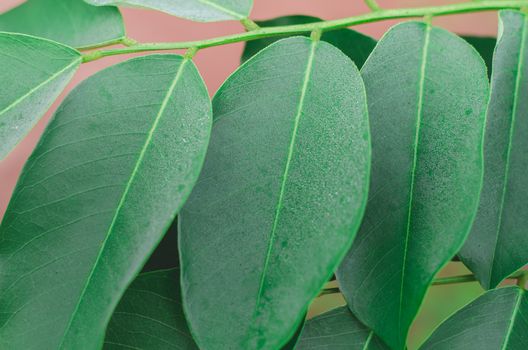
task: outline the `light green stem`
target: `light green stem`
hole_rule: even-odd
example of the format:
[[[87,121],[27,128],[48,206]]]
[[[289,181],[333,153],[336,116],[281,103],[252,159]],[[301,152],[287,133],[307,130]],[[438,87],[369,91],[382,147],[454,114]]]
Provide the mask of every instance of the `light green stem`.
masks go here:
[[[373,11],[379,11],[381,9],[376,0],[365,0],[365,4]]]
[[[477,2],[467,2],[441,6],[395,9],[382,9],[369,13],[347,18],[296,25],[279,26],[257,29],[242,33],[198,41],[157,43],[141,43],[123,48],[94,51],[83,55],[83,62],[88,62],[108,56],[160,50],[171,50],[186,49],[194,47],[198,49],[265,38],[311,32],[316,29],[323,31],[329,31],[366,23],[402,18],[412,18],[430,16],[441,16],[472,12],[488,11],[504,9],[517,9],[528,7],[528,0],[484,0]]]

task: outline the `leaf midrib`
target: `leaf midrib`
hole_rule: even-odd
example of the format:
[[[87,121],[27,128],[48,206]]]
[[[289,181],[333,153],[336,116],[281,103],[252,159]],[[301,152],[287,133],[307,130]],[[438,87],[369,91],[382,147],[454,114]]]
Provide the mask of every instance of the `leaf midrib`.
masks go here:
[[[509,179],[509,174],[511,162],[510,162],[513,139],[517,114],[519,90],[521,85],[524,56],[525,56],[525,46],[527,38],[528,17],[524,16],[523,23],[523,28],[521,36],[521,40],[520,49],[518,57],[516,80],[515,84],[513,105],[511,118],[511,122],[508,139],[508,145],[506,161],[504,172],[504,180],[502,188],[502,195],[499,210],[499,217],[498,219],[495,237],[495,242],[490,267],[488,281],[488,287],[492,284],[493,276],[493,271],[495,264],[495,257],[501,229],[505,202],[507,191],[507,187]]]
[[[425,76],[430,40],[430,36],[432,28],[430,24],[426,24],[426,29],[423,47],[422,58],[420,69],[420,75],[419,88],[416,123],[413,156],[413,163],[412,167],[407,219],[406,232],[404,242],[404,252],[402,262],[402,273],[400,283],[400,295],[398,317],[398,343],[401,343],[401,326],[403,306],[403,298],[405,275],[408,248],[412,215],[412,208],[414,196],[414,192],[415,178],[417,166],[417,160],[419,140],[423,110],[424,87],[425,83]]]
[[[218,10],[236,18],[237,19],[242,19],[246,18],[246,16],[242,14],[236,12],[222,6],[209,0],[197,0],[200,2],[204,4],[212,7]]]
[[[54,80],[75,65],[80,64],[82,59],[80,54],[76,59],[58,71],[24,94],[14,101],[4,109],[0,111],[0,118],[9,111],[14,108],[24,100],[30,96],[35,93],[43,87]]]
[[[257,295],[255,309],[252,322],[254,319],[260,306],[261,298],[263,293],[265,280],[269,267],[269,263],[275,239],[277,226],[279,221],[284,197],[286,184],[293,154],[299,125],[303,110],[306,95],[312,71],[315,52],[317,45],[317,41],[312,41],[310,52],[304,75],[300,98],[294,122],[294,126],[290,140],[287,159],[283,175],[276,209],[269,242],[263,270],[261,276],[259,286],[259,290]]]
[[[68,334],[79,309],[79,308],[96,269],[98,266],[107,243],[110,237],[114,231],[113,230],[118,217],[137,174],[142,163],[147,150],[151,143],[153,136],[169,102],[186,65],[189,60],[190,59],[184,58],[181,62],[176,74],[163,100],[157,115],[150,130],[129,178],[119,202],[106,235],[94,264],[81,293],[75,308],[69,320],[69,322],[63,334],[59,348],[62,349],[67,335]]]
[[[512,331],[518,315],[521,302],[524,295],[524,291],[522,289],[518,288],[518,296],[512,312],[512,317],[510,321],[504,341],[503,346],[502,344],[501,350],[507,350],[508,345]]]

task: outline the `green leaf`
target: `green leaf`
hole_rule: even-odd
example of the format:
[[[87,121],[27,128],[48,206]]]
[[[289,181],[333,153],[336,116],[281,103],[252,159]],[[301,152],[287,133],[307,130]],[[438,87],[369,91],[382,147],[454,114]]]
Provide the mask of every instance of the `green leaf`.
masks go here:
[[[180,269],[153,271],[139,275],[126,291],[114,312],[107,329],[104,346],[104,350],[141,349],[147,350],[170,349],[193,350],[198,349],[190,333],[185,319],[181,302],[181,293],[179,283]]]
[[[482,37],[466,36],[462,36],[462,38],[472,45],[479,53],[484,60],[488,69],[488,76],[491,77],[493,56],[495,47],[498,39],[491,37]]]
[[[347,29],[324,32],[321,39],[335,46],[352,59],[360,69],[376,45],[376,40],[370,37],[353,30]],[[270,20],[257,22],[260,27],[268,27],[300,24],[311,23],[320,21],[322,20],[316,17],[298,15],[275,18]],[[277,38],[267,38],[247,42],[241,59],[244,62],[266,47],[278,40]]]
[[[82,62],[80,53],[70,48],[54,42],[25,35],[0,32],[0,67],[5,67],[0,70],[0,82],[3,87],[0,97],[0,160],[4,158],[27,134],[52,104],[68,83]]]
[[[130,60],[97,73],[78,86],[63,102],[24,169],[0,228],[0,265],[3,269],[0,284],[0,349],[100,349],[106,325],[122,294],[155,248],[190,192],[197,178],[204,158],[211,126],[211,105],[204,83],[192,62],[177,55],[153,55]]]
[[[528,297],[525,291],[517,287],[507,287],[489,291],[457,312],[438,327],[420,349],[427,350],[523,350],[528,348],[528,317]]]
[[[303,36],[279,41],[265,49],[241,66],[221,87],[213,101],[215,121],[210,146],[201,177],[181,215],[180,247],[184,303],[190,326],[200,347],[204,349],[276,349],[284,345],[294,334],[309,304],[330,277],[351,244],[363,214],[368,184],[370,156],[367,110],[363,85],[359,73],[349,58],[326,42],[312,42]]]
[[[312,350],[316,349],[321,350],[388,350],[388,347],[370,330],[354,317],[346,305],[324,313],[307,321],[296,348],[296,350]]]
[[[91,6],[80,0],[29,0],[21,5],[5,13],[0,15],[0,31],[24,33],[53,40],[79,49],[112,44],[118,42],[125,37],[125,32],[122,18],[118,9],[114,7],[104,7],[98,8]]]
[[[477,209],[483,172],[482,148],[486,106],[489,90],[489,84],[484,63],[475,50],[464,40],[444,30],[420,22],[408,22],[393,27],[380,41],[362,70],[367,92],[372,136],[373,160],[370,194],[365,216],[358,237],[338,273],[341,289],[353,313],[394,349],[403,349],[409,328],[435,275],[457,252],[466,238]]]
[[[136,7],[158,10],[172,15],[196,21],[204,22],[208,22],[232,20],[240,20],[248,17],[253,4],[253,0],[160,0],[85,0],[87,3],[98,6],[105,5],[110,5]]]
[[[484,288],[494,288],[509,275],[528,263],[528,239],[525,228],[528,224],[528,189],[526,185],[528,141],[528,59],[528,16],[516,11],[504,11],[499,15],[502,28],[494,58],[494,69],[492,79],[492,93],[488,111],[485,148],[485,176],[479,210],[470,235],[459,255],[463,261],[475,274]]]

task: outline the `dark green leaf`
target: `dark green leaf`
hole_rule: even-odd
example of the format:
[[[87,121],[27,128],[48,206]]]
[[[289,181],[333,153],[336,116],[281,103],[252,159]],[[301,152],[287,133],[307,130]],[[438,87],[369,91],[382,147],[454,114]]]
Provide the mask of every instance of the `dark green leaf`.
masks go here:
[[[323,33],[321,39],[335,46],[341,50],[354,61],[360,69],[376,45],[376,41],[372,38],[350,29],[342,29]],[[296,16],[289,16],[281,17],[265,21],[257,22],[261,27],[266,27],[290,25],[310,23],[321,21],[319,18],[307,16],[298,15]],[[244,62],[261,50],[278,40],[277,38],[267,38],[247,42],[242,57],[242,62]]]
[[[517,287],[507,287],[489,291],[457,312],[438,327],[432,335],[420,349],[425,350],[523,350],[528,349],[528,297],[526,292]]]
[[[158,243],[190,192],[198,176],[205,153],[211,126],[211,105],[205,86],[192,62],[175,55],[154,55],[130,60],[97,73],[76,88],[62,104],[26,165],[0,228],[0,264],[2,271],[0,282],[0,349],[98,349],[102,343],[106,325],[122,294]]]
[[[145,350],[177,349],[184,350],[199,350],[190,333],[185,319],[181,302],[181,295],[179,278],[180,274],[179,269],[153,271],[139,275],[127,290],[113,314],[106,333],[104,350],[122,350],[126,349]]]
[[[29,0],[23,4],[5,13],[0,16],[0,31],[15,32],[33,35],[49,39],[78,48],[85,48],[115,43],[125,36],[125,32],[121,15],[118,9],[114,7],[104,7],[98,8],[87,4],[81,0]]]
[[[0,32],[0,68],[0,82],[4,88],[0,94],[0,160],[6,156],[31,129],[48,109],[70,80],[82,62],[80,53],[70,48],[54,42],[25,35]]]
[[[492,67],[493,56],[494,50],[498,39],[491,37],[484,37],[466,36],[462,37],[475,48],[479,53],[484,60],[488,69],[488,76],[491,77]]]
[[[329,278],[350,246],[364,210],[370,163],[369,136],[364,88],[359,73],[351,61],[336,48],[324,42],[312,42],[303,36],[280,41],[268,47],[248,61],[224,83],[214,99],[214,124],[211,144],[201,177],[181,215],[180,246],[184,303],[190,326],[200,347],[204,349],[278,349],[289,340],[300,323],[309,304]]]
[[[359,235],[338,273],[341,288],[353,313],[394,349],[403,349],[409,328],[435,275],[459,250],[469,232],[478,204],[483,168],[482,149],[485,112],[489,89],[484,62],[468,43],[447,31],[418,22],[408,22],[393,27],[380,41],[362,70],[368,97],[373,149],[373,163],[369,202]]]
[[[488,110],[485,150],[485,169],[484,184],[478,213],[470,235],[459,255],[463,261],[475,274],[484,288],[493,288],[509,275],[528,263],[528,237],[526,233],[528,222],[528,188],[526,178],[528,167],[528,97],[528,16],[516,11],[503,11],[500,15],[502,29],[494,59],[494,68],[492,80],[492,95]]]
[[[304,329],[295,350],[389,350],[378,337],[358,320],[354,316],[346,306],[343,306],[332,310],[318,316],[306,322]]]
[[[196,21],[209,22],[231,20],[240,20],[248,17],[253,4],[253,0],[155,0],[84,0],[89,3],[97,6],[106,5],[111,5],[137,7],[158,10],[176,16]]]

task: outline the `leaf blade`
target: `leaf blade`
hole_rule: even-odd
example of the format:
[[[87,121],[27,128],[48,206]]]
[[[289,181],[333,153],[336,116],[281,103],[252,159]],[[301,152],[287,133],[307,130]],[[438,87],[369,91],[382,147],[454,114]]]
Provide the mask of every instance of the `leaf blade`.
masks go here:
[[[524,178],[528,166],[524,160],[524,151],[528,146],[525,141],[526,129],[524,116],[528,114],[528,106],[523,97],[528,90],[528,44],[528,17],[518,11],[504,11],[499,15],[503,29],[494,56],[494,71],[492,77],[492,93],[488,111],[488,123],[486,129],[485,158],[485,175],[481,201],[475,222],[469,237],[459,255],[463,261],[475,274],[483,287],[487,289],[496,287],[508,276],[525,265],[528,261],[526,250],[528,242],[522,229],[526,222],[524,213],[528,211]]]
[[[431,349],[466,349],[470,350],[477,349],[510,349],[514,350],[527,348],[528,342],[525,335],[528,328],[528,323],[522,314],[528,312],[528,299],[525,292],[517,287],[506,287],[489,291],[458,311],[440,325],[420,348],[424,350]]]
[[[12,68],[3,70],[0,74],[0,81],[11,88],[5,90],[0,97],[0,159],[4,158],[32,128],[66,86],[81,63],[81,57],[80,53],[70,48],[54,42],[25,35],[0,32],[0,46],[2,54],[0,56],[0,65]]]
[[[312,44],[309,39],[297,37],[275,43],[251,59],[229,78],[214,98],[215,124],[208,155],[201,178],[181,214],[180,247],[184,304],[191,328],[201,348],[280,348],[292,336],[303,317],[308,303],[328,279],[352,240],[361,216],[368,179],[369,157],[368,129],[361,81],[350,60],[327,43]],[[285,284],[287,279],[299,281],[298,266],[305,266],[304,279],[297,285]],[[337,106],[332,105],[326,91],[331,85],[339,92],[332,96]],[[339,74],[324,63],[334,60],[338,71],[347,73]],[[310,173],[312,186],[306,186],[306,172]],[[262,73],[256,81],[249,78],[258,71]],[[325,125],[321,124],[316,116],[325,115]],[[219,295],[210,295],[211,290],[222,290]],[[324,173],[325,168],[335,169],[333,174]],[[298,134],[291,143],[296,125]],[[304,106],[299,103],[304,90]],[[327,219],[316,222],[320,214]],[[327,232],[328,237],[322,239],[322,232]],[[270,232],[275,232],[273,243]],[[313,70],[308,69],[311,60]]]
[[[125,6],[144,8],[158,10],[179,17],[202,22],[210,22],[232,20],[240,20],[248,17],[253,4],[253,0],[184,0],[180,1],[162,0],[84,0],[90,4],[98,6],[106,5]]]
[[[0,31],[23,33],[56,41],[80,49],[84,49],[117,43],[125,37],[123,20],[118,9],[113,7],[102,7],[98,8],[91,6],[80,0],[59,1],[51,0],[30,0],[7,12],[0,15]]]
[[[379,43],[362,70],[369,98],[373,151],[373,164],[369,203],[358,238],[338,271],[341,289],[352,311],[360,320],[371,328],[390,346],[397,349],[403,348],[409,327],[434,276],[456,253],[466,237],[476,210],[482,178],[482,138],[488,83],[484,65],[480,57],[465,41],[436,27],[428,30],[426,24],[408,22],[393,27]],[[466,62],[464,69],[459,62]]]
[[[11,348],[65,348],[88,349],[97,348],[103,341],[104,329],[119,298],[160,240],[189,193],[199,173],[207,144],[211,120],[210,101],[201,77],[191,62],[177,55],[153,55],[126,61],[96,74],[74,90],[61,106],[23,172],[0,229],[0,237],[5,243],[0,256],[5,274],[0,286],[3,291],[0,301],[6,316],[0,320],[1,346]],[[26,318],[39,326],[31,330],[31,337],[19,337],[20,332],[27,332]],[[46,308],[54,308],[54,319],[44,318]],[[14,240],[18,232],[24,232],[23,236]],[[31,287],[34,279],[39,290]]]

